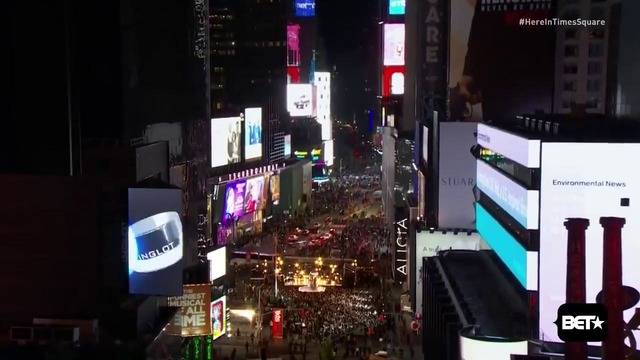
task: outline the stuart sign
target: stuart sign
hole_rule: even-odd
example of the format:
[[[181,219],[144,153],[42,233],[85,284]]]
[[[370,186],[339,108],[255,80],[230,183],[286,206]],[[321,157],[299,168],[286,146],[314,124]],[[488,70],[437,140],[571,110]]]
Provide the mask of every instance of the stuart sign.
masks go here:
[[[395,279],[397,282],[406,281],[407,275],[407,253],[408,231],[409,219],[406,217],[395,223],[395,242],[394,246],[395,258]]]

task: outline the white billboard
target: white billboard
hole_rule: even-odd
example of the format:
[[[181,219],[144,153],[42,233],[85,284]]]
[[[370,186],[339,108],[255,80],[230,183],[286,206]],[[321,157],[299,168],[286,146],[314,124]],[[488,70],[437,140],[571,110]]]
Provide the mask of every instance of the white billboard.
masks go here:
[[[291,156],[292,151],[291,150],[291,135],[284,135],[284,154],[285,158],[290,158]]]
[[[429,137],[428,139],[429,133],[427,126],[423,126],[422,139],[422,156],[424,160],[425,164],[428,163],[428,157],[429,147],[428,149],[429,143]]]
[[[424,257],[432,257],[437,255],[439,251],[448,250],[479,250],[484,248],[482,239],[480,234],[474,232],[470,234],[463,232],[456,233],[450,232],[438,232],[422,231],[416,233],[416,246],[415,261],[417,273],[414,278],[416,292],[415,311],[422,314],[423,295],[422,292],[423,283],[422,285],[423,271],[422,266]]]
[[[316,88],[316,112],[317,120],[321,125],[322,140],[324,141],[332,139],[331,108],[331,73],[327,72],[314,72],[314,84]]]
[[[328,166],[332,166],[334,162],[334,140],[324,141],[324,152],[323,150],[324,157],[324,161],[327,167]]]
[[[383,64],[385,66],[400,66],[405,65],[405,28],[404,24],[384,24],[384,42],[383,47],[384,51]]]
[[[440,162],[439,171],[439,199],[438,226],[442,229],[475,229],[475,200],[474,190],[476,179],[476,160],[471,150],[476,144],[475,132],[478,124],[469,122],[441,122],[440,127],[440,159],[444,160]]]
[[[211,119],[211,167],[218,167],[240,162],[241,158],[242,117],[237,117],[217,118]]]
[[[485,360],[489,359],[494,360],[511,360],[511,355],[524,355],[528,354],[528,341],[513,341],[511,342],[501,339],[494,341],[489,341],[492,339],[487,339],[487,341],[460,336],[460,358],[464,360]]]
[[[226,254],[226,249],[227,248],[223,247],[208,253],[207,257],[209,264],[209,281],[213,282],[226,274],[227,261]]]
[[[310,84],[287,84],[287,110],[292,117],[310,117],[314,115],[314,97],[313,86]]]
[[[262,108],[247,108],[245,111],[244,132],[245,142],[244,148],[245,154],[245,160],[261,159],[262,155]]]
[[[586,232],[586,303],[594,303],[602,287],[603,271],[603,231],[599,218],[604,217],[619,217],[627,219],[622,231],[622,247],[623,285],[640,290],[640,274],[637,257],[640,252],[640,224],[639,211],[633,210],[640,198],[640,175],[635,166],[626,163],[631,159],[640,158],[640,144],[576,143],[543,143],[542,148],[540,204],[540,280],[539,293],[540,335],[550,342],[560,342],[554,323],[558,307],[566,301],[567,231],[563,222],[568,218],[584,218],[590,220],[590,225]],[[624,312],[624,321],[629,321],[634,312],[634,307]],[[640,336],[640,332],[634,331],[636,339]]]
[[[534,230],[538,230],[539,202],[539,191],[529,190],[513,181],[505,175],[481,160],[477,160],[477,171],[476,175],[478,188],[498,205],[526,229]]]
[[[501,155],[528,168],[540,168],[540,140],[532,140],[519,136],[510,133],[484,124],[478,124],[477,137],[477,143],[483,147]]]

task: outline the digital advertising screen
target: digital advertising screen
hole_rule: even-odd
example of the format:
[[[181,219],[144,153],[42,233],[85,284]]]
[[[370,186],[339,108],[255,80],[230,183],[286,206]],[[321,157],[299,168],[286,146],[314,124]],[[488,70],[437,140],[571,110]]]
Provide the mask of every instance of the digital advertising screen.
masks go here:
[[[244,213],[244,202],[246,187],[246,180],[238,180],[227,183],[226,188],[224,211],[223,219],[227,220],[233,217],[241,217]]]
[[[291,146],[291,135],[285,135],[284,138],[284,154],[285,158],[290,158],[291,156],[292,151]]]
[[[226,275],[227,258],[226,255],[226,247],[222,247],[207,254],[207,258],[209,265],[209,281],[213,282],[214,281]]]
[[[167,306],[180,308],[172,322],[167,325],[166,332],[169,334],[185,337],[208,335],[211,330],[211,315],[208,310],[211,299],[211,286],[208,284],[199,284],[195,285],[184,285],[182,296],[173,296],[167,298]]]
[[[262,209],[263,196],[264,190],[264,185],[265,179],[263,175],[251,178],[246,180],[246,186],[244,198],[244,213],[246,214],[254,212],[258,210]]]
[[[226,298],[224,296],[215,300],[210,303],[210,308],[211,326],[210,330],[213,336],[214,341],[226,333],[227,329],[226,316],[227,309],[226,302]]]
[[[215,118],[211,120],[211,167],[218,167],[240,162],[241,161],[242,121],[241,117],[229,117],[227,118]]]
[[[313,86],[311,84],[287,84],[287,110],[292,117],[312,117],[314,112]]]
[[[389,12],[388,10],[389,15],[405,15],[405,0],[389,0]]]
[[[275,206],[279,203],[280,191],[280,175],[276,173],[275,173],[271,175],[269,182],[269,188],[271,195],[271,200]]]
[[[485,341],[478,339],[474,339],[463,336],[460,336],[460,358],[466,360],[484,360],[488,359],[497,360],[510,360],[512,359],[511,355],[526,355],[528,352],[528,341],[492,341],[488,339]]]
[[[600,217],[617,217],[627,219],[621,231],[621,244],[622,282],[626,290],[625,298],[640,289],[640,269],[636,255],[640,252],[640,222],[638,206],[640,199],[640,183],[637,168],[624,163],[640,157],[640,144],[586,143],[548,143],[542,142],[540,197],[540,285],[539,294],[540,334],[549,342],[560,342],[554,322],[558,307],[565,302],[566,292],[567,246],[567,230],[563,224],[567,218],[581,218],[591,221],[586,231],[585,247],[586,255],[586,303],[595,303],[603,285],[603,228],[600,222]],[[628,322],[634,314],[637,305],[633,299],[624,313],[624,321]],[[635,339],[640,336],[640,331],[634,330]],[[593,342],[594,347],[601,345]]]
[[[166,296],[182,294],[183,266],[183,228],[180,214],[183,208],[182,189],[164,189],[130,188],[128,192],[128,268],[129,294],[136,294]]]
[[[245,141],[245,159],[248,160],[260,159],[262,156],[262,108],[247,108],[245,111],[244,131]]]
[[[384,24],[384,49],[383,66],[401,66],[405,65],[405,53],[404,49],[405,37],[405,29],[404,24]]]
[[[506,131],[489,126],[485,124],[478,124],[477,131],[477,143],[483,147],[501,155],[511,160],[528,168],[540,168],[540,156],[541,140],[531,139],[516,135]]]
[[[263,192],[261,204],[261,210],[265,210],[267,206],[266,207],[269,198],[270,184],[270,173],[265,173],[264,175]],[[259,215],[262,215],[261,211]]]
[[[324,159],[326,166],[332,166],[334,163],[334,142],[333,140],[329,140],[324,142]]]
[[[294,0],[295,16],[300,17],[315,17],[315,0]]]
[[[383,69],[383,83],[382,94],[383,96],[400,95],[404,95],[404,88],[405,66],[384,66]]]

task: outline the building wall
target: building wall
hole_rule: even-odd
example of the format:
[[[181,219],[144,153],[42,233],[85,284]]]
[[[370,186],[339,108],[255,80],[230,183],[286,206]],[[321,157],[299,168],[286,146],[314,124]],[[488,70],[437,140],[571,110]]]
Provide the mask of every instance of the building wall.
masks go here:
[[[136,148],[136,180],[139,181],[149,177],[155,177],[164,182],[169,183],[169,150],[167,141],[161,141]]]
[[[637,45],[640,38],[640,28],[636,14],[640,13],[640,2],[632,0],[622,0],[620,12],[621,13],[618,63],[618,76],[617,102],[615,111],[617,115],[629,116],[636,117],[640,116],[640,80],[640,49]]]

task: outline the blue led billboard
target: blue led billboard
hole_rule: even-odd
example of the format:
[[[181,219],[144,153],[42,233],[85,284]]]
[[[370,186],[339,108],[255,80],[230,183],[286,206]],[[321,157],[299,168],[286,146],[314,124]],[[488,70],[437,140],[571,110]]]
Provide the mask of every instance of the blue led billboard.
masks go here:
[[[315,0],[294,0],[295,16],[300,17],[315,17]]]
[[[405,0],[389,0],[389,15],[405,15]]]
[[[476,203],[476,228],[485,241],[504,263],[523,286],[527,289],[527,252],[525,248],[491,215],[480,204]]]

